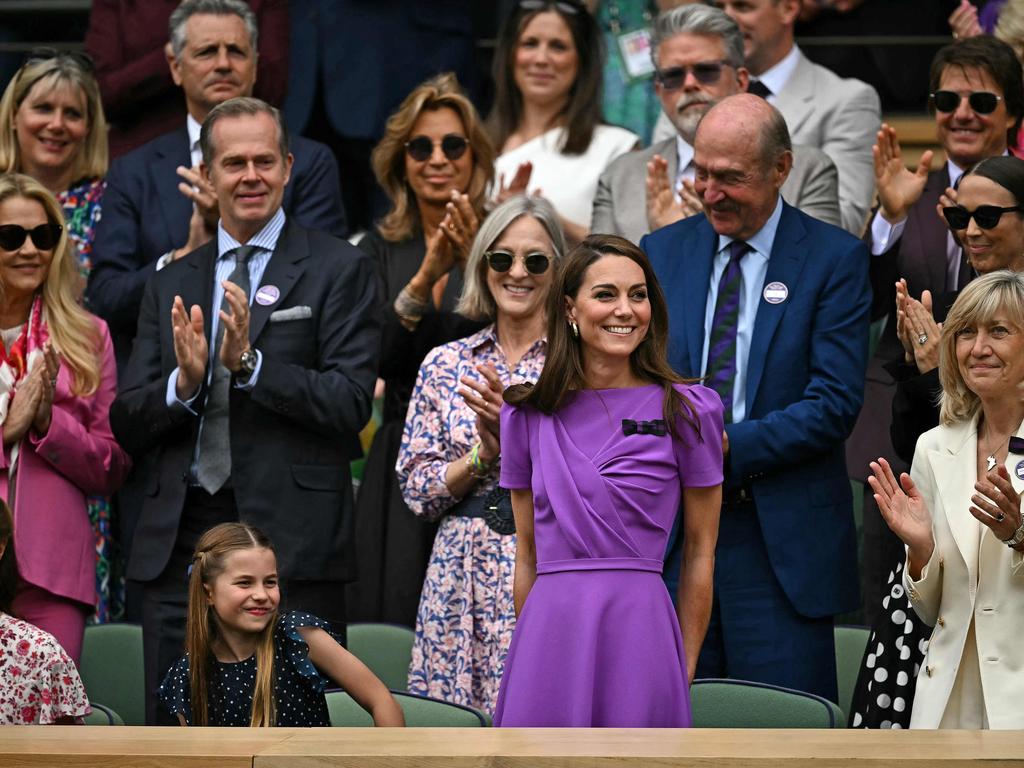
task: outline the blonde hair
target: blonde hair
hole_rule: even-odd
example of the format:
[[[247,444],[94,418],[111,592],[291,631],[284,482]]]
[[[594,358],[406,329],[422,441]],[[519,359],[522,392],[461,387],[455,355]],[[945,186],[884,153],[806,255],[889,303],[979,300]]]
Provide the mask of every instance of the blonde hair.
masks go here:
[[[1015,325],[1020,332],[1024,332],[1024,275],[1007,270],[1000,270],[979,277],[969,283],[960,293],[943,323],[940,350],[939,376],[942,387],[940,402],[940,420],[945,426],[973,418],[981,406],[980,398],[968,388],[962,376],[956,354],[957,336],[961,330],[989,322],[998,316]]]
[[[213,658],[210,644],[217,636],[217,625],[207,597],[207,588],[225,569],[227,555],[237,551],[251,549],[267,549],[274,553],[274,548],[267,536],[258,529],[243,523],[224,523],[207,530],[198,541],[193,557],[189,579],[186,633],[186,650],[189,660],[190,684],[191,726],[209,726],[208,696],[209,692],[209,677]],[[259,638],[256,654],[257,671],[253,692],[250,727],[272,727],[276,720],[276,704],[274,694],[274,632],[279,616],[276,610]]]
[[[468,187],[465,191],[479,220],[484,220],[483,208],[487,191],[493,180],[495,152],[489,137],[476,110],[462,90],[455,75],[447,72],[427,80],[412,91],[387,121],[384,135],[372,152],[371,163],[377,180],[391,201],[392,208],[377,225],[378,231],[385,240],[396,242],[410,238],[421,227],[418,208],[405,174],[405,145],[417,120],[423,112],[450,108],[460,117],[473,157],[473,170]]]
[[[79,279],[79,269],[65,225],[53,253],[47,277],[42,287],[43,302],[47,316],[49,335],[73,375],[72,391],[76,394],[84,397],[95,393],[100,383],[100,353],[102,341],[95,319],[76,301],[76,286]],[[63,212],[52,193],[32,177],[17,173],[0,174],[0,202],[13,198],[24,198],[38,201],[42,206],[50,223],[64,224]],[[3,300],[3,285],[0,281],[0,300]]]
[[[999,39],[1011,46],[1019,59],[1024,60],[1024,0],[1008,0],[999,13],[998,21],[993,34]]]
[[[457,312],[473,320],[495,320],[497,306],[486,281],[487,262],[486,253],[514,221],[523,216],[531,216],[542,224],[551,242],[554,256],[550,269],[554,269],[567,250],[566,242],[557,213],[551,203],[543,197],[521,195],[510,198],[496,207],[484,221],[479,230],[468,255],[464,273],[464,285],[456,308]]]
[[[94,77],[73,56],[59,54],[54,57],[27,61],[10,81],[0,101],[0,172],[23,172],[20,147],[14,126],[16,113],[33,88],[37,85],[49,92],[62,85],[67,85],[80,91],[85,97],[88,126],[86,138],[72,165],[72,182],[87,178],[105,177],[108,169],[108,127],[103,110],[99,87]]]

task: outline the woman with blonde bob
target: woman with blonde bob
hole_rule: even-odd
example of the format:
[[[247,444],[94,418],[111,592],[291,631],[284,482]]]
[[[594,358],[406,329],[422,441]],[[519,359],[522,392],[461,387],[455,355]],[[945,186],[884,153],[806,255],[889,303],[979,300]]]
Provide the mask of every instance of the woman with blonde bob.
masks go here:
[[[3,425],[3,454],[0,460],[0,491],[13,510],[16,546],[19,553],[19,583],[14,605],[17,614],[54,635],[75,661],[80,654],[85,617],[92,612],[96,594],[93,536],[86,507],[86,495],[108,495],[119,487],[128,470],[129,460],[112,436],[107,412],[116,392],[116,370],[107,325],[81,308],[75,297],[77,268],[57,200],[38,181],[21,174],[0,175],[0,419]]]
[[[546,301],[567,246],[554,208],[544,198],[519,196],[500,204],[482,224],[466,265],[466,282],[457,311],[489,324],[475,334],[433,349],[421,365],[408,410],[397,469],[405,501],[418,518],[440,522],[423,585],[409,675],[409,691],[493,712],[505,657],[515,620],[512,596],[515,542],[509,498],[497,487],[500,454],[499,415],[505,386],[537,380],[546,357]]]
[[[54,195],[62,209],[67,235],[72,243],[79,276],[73,285],[76,296],[80,297],[92,265],[92,248],[96,225],[100,219],[108,162],[108,129],[91,60],[83,54],[40,49],[33,51],[8,85],[0,102],[0,171],[24,173],[36,179]],[[96,552],[96,617],[101,621],[115,618],[120,610],[120,579],[113,571],[111,508],[107,498],[89,498],[89,517],[93,526]]]
[[[388,121],[385,135],[374,151],[373,164],[378,180],[393,203],[390,211],[359,244],[377,262],[381,283],[383,326],[379,373],[384,382],[383,417],[368,456],[357,501],[356,518],[360,579],[347,590],[349,617],[358,620],[413,624],[435,526],[416,519],[403,502],[394,471],[404,420],[416,374],[424,357],[434,347],[477,331],[483,324],[453,312],[462,286],[465,261],[483,214],[484,194],[492,178],[494,152],[475,110],[451,72],[430,79],[414,89]]]
[[[942,385],[940,425],[920,437],[910,474],[902,473],[898,482],[886,460],[871,463],[874,476],[868,479],[887,524],[908,548],[902,582],[915,612],[925,624],[934,627],[916,687],[910,725],[915,728],[1024,729],[1024,712],[1019,705],[1024,657],[1019,640],[1024,631],[1024,533],[1020,498],[1024,479],[1024,275],[1003,270],[973,280],[956,299],[942,327],[939,374]]]

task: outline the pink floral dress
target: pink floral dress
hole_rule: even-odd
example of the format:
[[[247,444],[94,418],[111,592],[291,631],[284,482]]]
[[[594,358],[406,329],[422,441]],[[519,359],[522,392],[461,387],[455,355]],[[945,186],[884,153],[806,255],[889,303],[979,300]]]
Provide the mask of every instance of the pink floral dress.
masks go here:
[[[515,535],[498,535],[480,518],[442,516],[461,499],[452,496],[444,480],[447,464],[465,455],[477,441],[476,416],[457,392],[462,376],[484,381],[476,366],[492,364],[506,386],[536,380],[543,366],[546,341],[538,340],[510,370],[499,344],[493,324],[470,336],[435,348],[422,363],[411,399],[396,468],[406,504],[417,515],[433,521],[443,517],[435,539],[419,605],[408,685],[410,692],[469,706],[493,713],[515,620],[512,591],[515,554]],[[485,494],[498,485],[498,466],[474,487],[473,494]]]
[[[52,724],[65,717],[81,717],[91,712],[85,690],[74,663],[53,636],[35,626],[0,612],[0,724],[11,725]]]

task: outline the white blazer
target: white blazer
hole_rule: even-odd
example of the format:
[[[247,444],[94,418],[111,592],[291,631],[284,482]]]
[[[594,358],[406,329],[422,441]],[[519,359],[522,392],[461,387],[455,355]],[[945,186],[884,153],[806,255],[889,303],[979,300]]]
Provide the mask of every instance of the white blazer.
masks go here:
[[[931,512],[935,549],[918,582],[912,581],[904,568],[904,584],[913,607],[921,620],[934,628],[924,663],[918,676],[911,720],[911,728],[937,728],[946,710],[963,655],[972,619],[975,623],[975,634],[983,697],[989,726],[994,729],[1024,729],[1024,557],[998,540],[992,532],[973,517],[969,510],[976,480],[977,415],[971,420],[951,426],[939,426],[923,434],[917,443],[911,473]],[[1024,455],[1009,454],[1005,464],[1017,494],[1024,492],[1024,481],[1017,476],[1024,473]],[[1024,436],[1024,429],[1018,428],[1017,436]]]

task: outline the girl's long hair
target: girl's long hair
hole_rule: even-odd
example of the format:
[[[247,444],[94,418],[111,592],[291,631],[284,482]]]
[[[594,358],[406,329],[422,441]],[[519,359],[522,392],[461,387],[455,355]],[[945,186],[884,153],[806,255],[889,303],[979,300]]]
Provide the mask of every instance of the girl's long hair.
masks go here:
[[[18,173],[6,173],[0,176],[0,203],[13,197],[35,200],[41,204],[49,221],[64,226],[59,241],[53,250],[48,275],[41,289],[46,312],[49,335],[73,375],[72,389],[75,394],[85,396],[95,393],[100,383],[101,337],[95,320],[76,300],[76,289],[79,279],[79,272],[62,210],[53,195],[41,184],[30,176]],[[3,301],[3,286],[0,282],[0,301]]]
[[[192,726],[209,726],[208,697],[213,658],[211,643],[219,635],[216,620],[208,600],[207,589],[224,570],[227,556],[236,551],[258,548],[274,551],[273,545],[265,534],[258,529],[243,523],[224,523],[211,528],[199,540],[193,557],[189,582],[189,598],[186,631],[186,649],[189,660]],[[256,654],[257,671],[253,694],[250,727],[273,726],[276,720],[276,704],[274,694],[274,631],[279,617],[276,611],[260,636]]]
[[[686,421],[701,440],[699,423],[694,406],[686,396],[675,388],[675,384],[696,382],[680,377],[667,362],[668,314],[664,296],[650,263],[643,251],[626,239],[613,235],[590,235],[567,255],[555,276],[548,301],[548,315],[547,348],[544,367],[536,384],[520,384],[508,388],[504,394],[505,401],[514,405],[526,403],[547,414],[555,412],[572,392],[590,387],[584,373],[582,340],[572,333],[566,314],[566,298],[576,299],[582,286],[585,275],[590,266],[605,256],[621,256],[629,259],[643,269],[651,310],[651,319],[646,336],[629,356],[632,375],[647,382],[661,385],[664,391],[663,412],[668,428],[678,437],[677,418]]]

